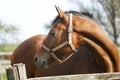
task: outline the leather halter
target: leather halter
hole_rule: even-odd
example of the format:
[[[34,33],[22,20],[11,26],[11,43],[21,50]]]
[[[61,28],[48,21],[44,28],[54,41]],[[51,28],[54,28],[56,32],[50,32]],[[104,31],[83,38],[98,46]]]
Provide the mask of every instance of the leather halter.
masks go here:
[[[69,59],[74,53],[75,52],[77,51],[72,42],[72,34],[73,30],[72,23],[72,13],[70,13],[69,16],[69,20],[68,33],[68,41],[66,41],[62,43],[56,47],[52,49],[49,48],[43,44],[42,46],[45,50],[49,52],[54,59],[59,62],[62,63]],[[66,58],[63,60],[59,59],[54,53],[56,51],[60,49],[65,46],[68,45],[69,45],[73,52]]]

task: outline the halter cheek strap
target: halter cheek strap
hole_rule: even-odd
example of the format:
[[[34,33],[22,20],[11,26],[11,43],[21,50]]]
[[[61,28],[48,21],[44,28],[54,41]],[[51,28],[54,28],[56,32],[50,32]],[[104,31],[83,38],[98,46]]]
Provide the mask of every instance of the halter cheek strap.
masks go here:
[[[68,40],[69,44],[73,51],[75,51],[76,50],[73,44],[72,39],[72,34],[73,30],[72,23],[72,13],[70,13],[69,21],[68,34]]]
[[[68,33],[68,41],[66,41],[62,43],[56,47],[52,49],[49,48],[43,44],[42,46],[45,50],[49,52],[54,59],[59,62],[62,63],[69,59],[74,53],[75,52],[77,51],[73,44],[72,39],[72,34],[73,30],[72,23],[72,13],[70,13],[69,16],[69,20]],[[55,54],[54,52],[55,52],[60,49],[64,47],[64,46],[68,45],[69,45],[73,52],[66,58],[63,60],[59,59]]]

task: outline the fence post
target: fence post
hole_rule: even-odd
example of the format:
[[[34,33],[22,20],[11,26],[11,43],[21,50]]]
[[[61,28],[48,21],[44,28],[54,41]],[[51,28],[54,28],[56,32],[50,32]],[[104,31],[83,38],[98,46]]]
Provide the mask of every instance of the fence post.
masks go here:
[[[18,64],[14,64],[13,67],[9,67],[6,69],[7,79],[8,80],[27,80],[26,72],[25,65],[25,64],[20,63]]]
[[[17,67],[20,80],[27,80],[26,71],[25,64],[21,63],[17,64],[14,64],[14,67]]]
[[[15,67],[8,67],[6,70],[7,80],[20,80],[18,74],[17,68]]]

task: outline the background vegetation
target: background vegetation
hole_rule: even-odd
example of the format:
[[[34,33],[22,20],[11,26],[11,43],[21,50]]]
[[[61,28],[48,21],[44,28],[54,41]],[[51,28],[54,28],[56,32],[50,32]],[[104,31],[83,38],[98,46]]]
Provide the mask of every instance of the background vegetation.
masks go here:
[[[18,34],[19,30],[17,26],[16,28],[16,26],[7,24],[0,22],[0,52],[6,52],[13,51],[17,45],[19,40],[18,39]]]

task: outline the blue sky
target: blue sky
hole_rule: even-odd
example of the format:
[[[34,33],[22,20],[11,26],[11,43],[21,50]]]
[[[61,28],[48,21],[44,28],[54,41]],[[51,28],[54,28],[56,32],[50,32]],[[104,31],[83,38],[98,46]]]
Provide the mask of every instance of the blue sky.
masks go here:
[[[1,21],[7,24],[12,24],[17,26],[18,28],[19,26],[20,32],[20,37],[22,41],[34,35],[41,34],[46,34],[44,33],[48,34],[46,33],[49,31],[44,28],[44,24],[49,24],[49,22],[51,22],[57,14],[55,7],[55,5],[58,5],[61,9],[66,10],[72,10],[72,9],[76,10],[78,8],[72,5],[75,5],[73,4],[72,4],[66,0],[0,0],[0,20],[3,20]]]

